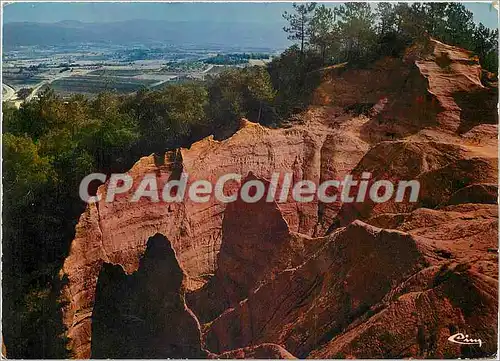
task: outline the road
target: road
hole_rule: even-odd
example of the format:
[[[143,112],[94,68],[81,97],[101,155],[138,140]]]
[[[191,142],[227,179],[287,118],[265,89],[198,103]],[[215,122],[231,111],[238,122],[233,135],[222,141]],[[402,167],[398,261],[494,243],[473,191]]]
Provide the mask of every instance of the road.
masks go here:
[[[28,102],[34,99],[42,88],[46,85],[48,85],[55,81],[63,78],[72,76],[77,75],[84,75],[97,69],[80,69],[74,68],[72,72],[70,71],[66,71],[62,73],[52,74],[44,74],[48,78],[38,83],[34,86],[30,95],[26,97],[25,101]],[[14,89],[7,85],[3,84],[4,89],[4,93],[3,100],[5,101],[13,99],[14,101],[16,98],[16,93]],[[191,75],[197,76],[203,79],[205,75],[215,66],[211,64],[204,70],[200,72],[196,73],[192,73]],[[162,84],[168,80],[160,80],[159,82],[152,84],[151,88]],[[19,100],[19,105],[21,102]]]
[[[37,84],[33,89],[31,93],[26,99],[27,102],[31,101],[36,95],[44,85],[48,85],[53,82],[60,79],[76,75],[83,75],[93,70],[87,69],[75,69],[73,72],[69,71],[67,71],[53,75],[49,78]]]
[[[67,77],[74,75],[83,75],[91,71],[87,69],[79,69],[72,72],[69,71],[48,76],[49,78],[38,83],[34,87],[30,95],[26,97],[25,101],[28,102],[35,98],[37,94],[44,85],[48,85],[54,81],[62,78]],[[15,106],[19,107],[23,100],[17,100],[16,91],[10,86],[2,83],[2,101],[13,101]]]
[[[205,74],[209,72],[214,66],[213,64],[209,64],[209,66],[205,70],[201,72],[201,74]]]
[[[8,101],[16,97],[16,92],[13,88],[8,85],[4,84],[2,84],[2,101]]]

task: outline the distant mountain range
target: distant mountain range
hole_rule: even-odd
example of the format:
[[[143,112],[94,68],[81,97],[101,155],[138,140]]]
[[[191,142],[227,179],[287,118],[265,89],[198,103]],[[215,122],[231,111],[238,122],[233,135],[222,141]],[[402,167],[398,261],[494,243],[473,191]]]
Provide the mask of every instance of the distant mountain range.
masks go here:
[[[184,21],[180,22],[141,20],[130,20],[121,22],[101,23],[87,23],[76,21],[63,21],[54,23],[17,22],[4,24],[4,47],[8,49],[17,46],[38,45],[42,46],[55,45],[66,45],[78,43],[108,43],[124,45],[136,43],[163,43],[180,46],[187,44],[203,46],[212,45],[216,46],[273,49],[281,49],[286,47],[289,43],[279,23],[273,24],[266,23],[218,22],[200,22]]]

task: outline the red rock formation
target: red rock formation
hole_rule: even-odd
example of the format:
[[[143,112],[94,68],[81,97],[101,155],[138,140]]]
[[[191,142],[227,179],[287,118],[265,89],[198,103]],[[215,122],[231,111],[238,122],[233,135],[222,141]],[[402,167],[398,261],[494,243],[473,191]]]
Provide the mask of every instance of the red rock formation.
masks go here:
[[[433,225],[425,222],[420,214],[408,215],[410,222],[415,219],[414,227],[424,226],[405,233],[381,230],[356,221],[332,234],[324,249],[297,269],[282,272],[272,281],[262,286],[236,307],[224,313],[212,323],[207,334],[207,345],[213,352],[265,342],[283,344],[287,350],[299,357],[328,358],[353,357],[357,358],[416,357],[436,357],[483,356],[494,353],[496,346],[496,330],[488,320],[494,319],[497,312],[497,283],[493,276],[497,269],[497,254],[488,254],[489,247],[495,247],[498,224],[494,206],[475,207],[471,204],[469,208],[446,211],[438,216],[431,214]],[[449,336],[462,330],[477,336],[491,345],[478,349],[463,349],[447,342]],[[402,228],[412,227],[398,218]]]
[[[182,334],[145,332],[141,343],[152,346],[149,356],[244,358],[339,357],[449,357],[488,356],[496,350],[496,326],[498,265],[497,242],[498,223],[496,202],[497,160],[496,91],[492,82],[481,83],[482,70],[469,52],[431,39],[425,47],[412,47],[403,59],[383,59],[367,69],[326,68],[316,99],[320,102],[300,116],[303,121],[287,129],[269,129],[243,120],[241,129],[224,142],[207,138],[186,149],[175,150],[162,157],[142,157],[128,173],[135,180],[133,188],[108,204],[104,200],[90,205],[80,219],[70,251],[60,274],[68,280],[62,294],[69,304],[62,310],[73,356],[84,359],[100,347],[99,339],[92,343],[92,318],[100,332],[110,319],[102,316],[102,297],[96,300],[110,271],[124,282],[112,282],[108,289],[133,284],[140,273],[149,238],[159,232],[168,239],[184,278],[170,295],[186,297],[188,305],[177,303],[175,319]],[[223,174],[234,173],[269,181],[273,172],[291,172],[295,182],[306,179],[316,183],[371,171],[373,180],[420,180],[421,194],[417,202],[353,203],[296,203],[289,197],[286,202],[220,203],[212,196],[209,202],[154,203],[147,199],[128,202],[144,174],[153,173],[160,189],[168,180],[177,179],[183,171],[189,175],[188,184],[203,178],[213,183]],[[446,341],[451,334],[464,331],[485,341],[481,348],[457,345]],[[116,306],[137,307],[125,295]],[[238,186],[231,183],[225,192],[237,192]],[[165,343],[178,346],[181,353],[174,353]],[[106,184],[97,191],[104,196]],[[197,316],[204,324],[199,330]],[[136,285],[132,294],[142,288]]]
[[[494,354],[496,349],[497,331],[495,322],[498,310],[498,255],[496,250],[498,229],[498,210],[497,205],[465,204],[457,206],[450,206],[439,210],[419,209],[409,214],[384,214],[369,220],[372,224],[407,231],[421,245],[433,265],[415,274],[390,292],[381,304],[373,308],[378,312],[368,314],[355,322],[341,335],[311,353],[308,358],[353,357],[359,358],[374,357],[404,358],[410,357],[446,358],[465,357],[481,357]],[[482,340],[482,345],[465,346],[448,342],[448,336],[461,332]]]
[[[496,154],[485,154],[485,157],[478,157],[475,149],[457,144],[429,142],[399,141],[395,142],[383,142],[372,148],[363,158],[352,172],[355,178],[359,179],[363,172],[370,172],[372,176],[369,185],[378,180],[391,180],[396,187],[400,180],[417,180],[420,185],[419,199],[415,202],[409,202],[409,192],[408,190],[403,202],[395,202],[395,197],[385,203],[375,203],[367,196],[364,202],[344,204],[337,216],[341,224],[347,224],[355,219],[367,219],[378,214],[406,212],[421,207],[427,207],[432,208],[448,201],[453,194],[463,188],[478,183],[492,183],[497,181],[498,169]],[[356,194],[360,187],[356,186],[352,188],[352,194]]]
[[[498,205],[484,204],[467,204],[447,206],[439,209],[420,208],[410,213],[402,214],[382,214],[366,221],[371,224],[380,227],[395,229],[407,232],[417,239],[436,255],[457,262],[466,263],[475,271],[486,275],[492,278],[497,278],[498,262],[498,255],[490,250],[496,250],[496,241],[498,234]]]
[[[454,94],[464,92],[472,92],[483,90],[484,88],[481,82],[481,67],[477,58],[475,58],[473,53],[464,49],[444,44],[434,39],[430,39],[429,44],[430,50],[430,54],[425,54],[421,59],[414,61],[421,73],[428,81],[428,90],[431,95],[435,96],[443,110],[437,116],[437,121],[440,127],[454,131],[458,130],[460,122],[461,109],[453,97]]]
[[[460,189],[454,193],[447,201],[446,204],[453,205],[461,204],[466,203],[478,203],[493,204],[497,204],[498,200],[498,184],[490,184],[476,183]]]
[[[396,231],[384,231],[356,221],[344,229],[330,236],[325,246],[313,257],[297,268],[283,271],[275,279],[261,286],[235,308],[226,312],[213,322],[207,334],[206,346],[213,352],[221,352],[235,348],[258,344],[265,341],[284,345],[287,350],[298,357],[304,357],[315,348],[338,334],[355,318],[363,314],[373,305],[380,301],[389,290],[392,283],[398,284],[412,274],[426,266],[427,262],[419,251],[415,242],[411,237]]]
[[[364,322],[352,325],[342,335],[319,348],[307,357],[312,358],[411,358],[415,357],[432,358],[484,357],[496,353],[496,335],[491,326],[491,320],[496,318],[496,281],[461,269],[457,267],[428,270],[428,274],[422,275],[430,283],[425,287],[416,286],[414,291],[395,295],[393,301],[385,308]],[[467,346],[451,343],[447,338],[459,332],[471,335],[483,342],[482,346],[475,345]]]
[[[349,69],[344,66],[323,69],[323,82],[317,90],[323,100],[317,101],[317,105],[329,105],[338,118],[342,113],[342,109],[353,108],[357,105],[379,104],[379,108],[371,119],[364,124],[360,135],[366,141],[373,144],[383,140],[393,140],[431,129],[439,129],[440,133],[464,133],[474,126],[480,124],[497,124],[496,106],[498,95],[496,82],[488,83],[486,87],[481,81],[484,77],[478,60],[470,51],[441,43],[434,39],[429,39],[426,44],[419,43],[409,48],[403,59],[383,58],[366,69]],[[380,107],[382,99],[385,105]]]
[[[262,283],[273,279],[282,270],[296,267],[301,264],[322,245],[321,239],[310,238],[299,233],[291,232],[276,202],[267,202],[265,197],[255,203],[246,203],[240,198],[226,207],[222,227],[222,242],[217,262],[218,266],[214,277],[202,288],[188,294],[188,303],[198,316],[202,322],[212,321],[226,309],[235,306],[247,297],[250,292]],[[244,183],[258,178],[251,174],[245,179]],[[266,196],[269,188],[269,182],[262,180],[266,187]]]
[[[106,185],[99,187],[98,194],[102,195],[101,201],[88,207],[81,217],[69,255],[64,264],[62,274],[69,279],[63,295],[70,302],[64,311],[64,322],[68,328],[70,347],[78,357],[88,357],[90,350],[90,325],[97,277],[104,262],[121,266],[127,274],[135,273],[146,246],[145,240],[156,233],[164,234],[171,242],[180,264],[188,276],[187,290],[195,290],[203,286],[216,269],[216,258],[222,239],[222,217],[225,206],[213,197],[207,203],[196,203],[187,199],[182,203],[151,202],[147,197],[135,202],[129,201],[144,175],[151,173],[155,175],[159,189],[173,177],[178,177],[181,169],[189,175],[188,186],[195,180],[209,180],[213,185],[222,174],[235,173],[245,176],[249,171],[262,178],[270,179],[273,172],[291,172],[294,176],[294,182],[304,179],[312,180],[317,184],[322,176],[322,158],[327,157],[324,145],[329,135],[337,133],[318,122],[314,127],[300,126],[289,129],[270,130],[246,121],[243,127],[228,140],[218,141],[208,138],[196,143],[191,148],[165,154],[165,164],[157,164],[153,156],[145,157],[138,161],[128,173],[134,180],[134,187],[127,193],[117,195],[112,203],[105,202]],[[290,192],[288,201],[279,205],[283,217],[291,231],[312,234],[315,230],[318,217],[318,202],[296,204],[292,201]],[[347,162],[343,161],[342,171],[347,172],[350,163],[353,167],[362,153],[358,152]],[[351,136],[344,142],[360,142]],[[337,154],[338,159],[344,158]]]

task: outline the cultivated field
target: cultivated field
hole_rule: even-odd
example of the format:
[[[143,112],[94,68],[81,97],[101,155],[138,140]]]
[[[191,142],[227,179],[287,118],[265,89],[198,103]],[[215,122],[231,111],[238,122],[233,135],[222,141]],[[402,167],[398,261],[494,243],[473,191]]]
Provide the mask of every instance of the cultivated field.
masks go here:
[[[146,79],[141,79],[118,77],[103,77],[86,75],[84,76],[74,76],[56,80],[50,84],[50,87],[60,94],[64,96],[72,94],[85,94],[90,95],[105,91],[111,91],[124,94],[134,92],[158,82],[156,80]]]

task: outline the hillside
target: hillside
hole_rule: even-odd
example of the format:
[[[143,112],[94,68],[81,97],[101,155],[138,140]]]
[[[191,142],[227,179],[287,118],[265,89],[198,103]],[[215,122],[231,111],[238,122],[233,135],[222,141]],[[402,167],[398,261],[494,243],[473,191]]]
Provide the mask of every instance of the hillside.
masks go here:
[[[261,178],[268,186],[273,172],[292,173],[295,180],[310,180],[316,183],[370,171],[372,183],[378,180],[418,180],[422,186],[417,202],[349,203],[296,202],[290,197],[282,202],[233,203],[205,202],[155,203],[143,198],[137,202],[127,202],[133,190],[118,196],[113,203],[105,202],[106,183],[97,190],[103,199],[87,207],[76,227],[76,234],[60,274],[67,282],[61,296],[67,301],[62,314],[73,358],[139,357],[254,358],[442,358],[487,357],[496,353],[498,301],[498,214],[497,197],[498,153],[496,104],[497,86],[469,51],[431,39],[426,47],[411,46],[401,58],[384,58],[363,69],[340,66],[319,69],[321,81],[314,93],[313,103],[285,128],[272,129],[243,119],[239,130],[225,141],[208,137],[187,148],[172,150],[159,159],[153,155],[141,158],[127,173],[136,181],[151,173],[159,184],[178,178],[180,169],[192,178],[213,181],[230,172],[243,175],[245,182]],[[460,331],[482,341],[482,345],[461,345],[447,340]]]

